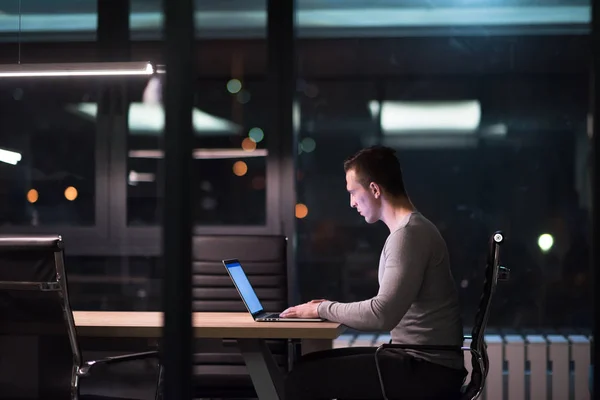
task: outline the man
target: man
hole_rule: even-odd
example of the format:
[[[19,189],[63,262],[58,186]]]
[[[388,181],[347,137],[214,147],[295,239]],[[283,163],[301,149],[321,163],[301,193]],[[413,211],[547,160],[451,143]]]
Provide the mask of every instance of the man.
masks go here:
[[[400,165],[393,149],[381,147],[363,149],[345,161],[344,166],[351,207],[356,208],[369,224],[383,220],[390,232],[381,254],[379,266],[379,290],[376,296],[367,300],[350,303],[316,300],[287,309],[282,313],[283,317],[313,318],[320,317],[363,331],[391,331],[392,343],[410,344],[462,346],[463,332],[457,291],[450,269],[449,256],[445,242],[435,225],[418,212],[406,193]],[[359,399],[382,398],[374,357],[375,347],[335,349],[307,354],[302,358],[286,378],[286,399]],[[407,398],[447,399],[458,393],[466,375],[462,353],[447,351],[414,351],[391,349],[379,353],[382,373],[388,398]]]

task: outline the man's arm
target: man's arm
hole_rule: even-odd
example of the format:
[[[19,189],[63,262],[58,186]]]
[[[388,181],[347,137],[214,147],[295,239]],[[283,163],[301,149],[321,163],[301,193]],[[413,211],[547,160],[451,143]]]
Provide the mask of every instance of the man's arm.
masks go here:
[[[407,226],[393,233],[389,238],[384,251],[385,259],[384,271],[379,290],[376,296],[364,301],[349,303],[342,303],[327,301],[321,302],[318,307],[319,316],[328,320],[341,323],[351,328],[361,330],[381,330],[390,331],[398,324],[408,310],[415,299],[421,287],[425,270],[429,260],[428,246]]]

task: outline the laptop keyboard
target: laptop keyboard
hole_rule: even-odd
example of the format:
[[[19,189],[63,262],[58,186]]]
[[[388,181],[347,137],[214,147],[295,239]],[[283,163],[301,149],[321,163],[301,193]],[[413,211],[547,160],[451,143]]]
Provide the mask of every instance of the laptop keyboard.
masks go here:
[[[271,314],[264,315],[263,318],[280,318],[280,314],[278,313],[269,313]]]

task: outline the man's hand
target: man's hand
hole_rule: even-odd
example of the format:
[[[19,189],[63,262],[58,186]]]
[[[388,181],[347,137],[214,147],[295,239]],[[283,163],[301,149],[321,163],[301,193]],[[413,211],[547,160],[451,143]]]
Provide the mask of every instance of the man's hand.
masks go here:
[[[319,318],[318,309],[319,304],[326,300],[322,299],[317,300],[313,300],[307,303],[288,308],[280,314],[280,317],[287,318]]]

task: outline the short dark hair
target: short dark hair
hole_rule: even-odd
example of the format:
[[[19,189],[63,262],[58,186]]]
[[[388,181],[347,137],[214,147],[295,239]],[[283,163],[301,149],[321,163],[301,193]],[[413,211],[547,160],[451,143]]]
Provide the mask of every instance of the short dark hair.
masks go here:
[[[361,150],[344,161],[344,171],[354,170],[358,180],[366,189],[371,182],[376,183],[393,196],[406,196],[406,192],[400,163],[395,154],[395,150],[391,148],[382,146],[373,146]]]

